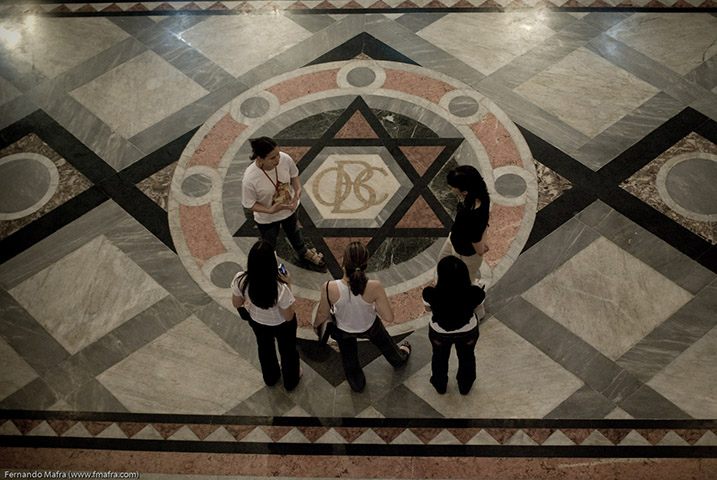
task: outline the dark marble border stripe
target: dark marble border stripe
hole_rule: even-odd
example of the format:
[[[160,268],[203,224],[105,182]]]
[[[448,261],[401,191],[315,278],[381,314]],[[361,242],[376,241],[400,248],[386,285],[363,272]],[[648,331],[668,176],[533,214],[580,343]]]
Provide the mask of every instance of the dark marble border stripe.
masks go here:
[[[705,446],[568,446],[456,445],[397,445],[277,443],[178,441],[135,440],[126,439],[40,437],[9,436],[0,438],[0,447],[63,448],[101,450],[157,451],[162,452],[191,452],[286,455],[326,455],[444,457],[506,457],[621,458],[713,458],[717,455],[717,447]]]

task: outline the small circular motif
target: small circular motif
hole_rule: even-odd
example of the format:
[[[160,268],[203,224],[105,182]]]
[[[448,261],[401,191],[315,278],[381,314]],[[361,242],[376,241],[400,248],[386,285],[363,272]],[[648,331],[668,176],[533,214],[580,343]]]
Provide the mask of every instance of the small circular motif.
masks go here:
[[[35,212],[44,206],[54,194],[59,184],[59,174],[57,168],[53,162],[45,156],[33,153],[20,153],[3,157],[0,162],[0,220],[11,220],[21,218]]]
[[[182,183],[182,192],[189,197],[198,198],[206,194],[210,191],[212,184],[211,179],[201,174],[194,174],[187,177]]]
[[[240,265],[234,262],[224,262],[215,266],[212,270],[210,276],[212,283],[219,288],[229,288],[232,280],[235,274],[242,269]]]
[[[510,198],[518,197],[524,194],[527,188],[526,181],[519,175],[508,173],[497,178],[495,182],[495,190],[501,195]]]
[[[269,101],[267,99],[259,97],[253,97],[244,101],[240,106],[240,110],[243,115],[248,118],[259,118],[266,114],[269,110],[271,106]]]
[[[666,175],[666,186],[671,198],[684,208],[698,214],[711,215],[717,214],[717,162],[701,158],[695,158],[676,164]]]
[[[462,118],[469,117],[477,113],[480,107],[479,103],[473,98],[466,96],[459,96],[450,100],[448,107],[448,109],[452,114]]]
[[[376,75],[374,71],[368,68],[364,67],[360,67],[354,69],[349,72],[347,76],[347,80],[349,84],[355,87],[366,87],[372,84],[376,79]]]

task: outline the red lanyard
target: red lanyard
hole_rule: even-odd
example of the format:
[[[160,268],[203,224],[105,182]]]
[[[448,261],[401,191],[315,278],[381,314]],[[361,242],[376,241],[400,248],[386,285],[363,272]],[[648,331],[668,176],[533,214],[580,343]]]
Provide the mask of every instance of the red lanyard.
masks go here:
[[[278,170],[275,166],[275,173],[276,183],[273,181],[272,181],[270,177],[267,173],[263,168],[264,167],[260,167],[262,171],[272,184],[277,192],[278,190],[278,183],[279,185],[278,176]]]

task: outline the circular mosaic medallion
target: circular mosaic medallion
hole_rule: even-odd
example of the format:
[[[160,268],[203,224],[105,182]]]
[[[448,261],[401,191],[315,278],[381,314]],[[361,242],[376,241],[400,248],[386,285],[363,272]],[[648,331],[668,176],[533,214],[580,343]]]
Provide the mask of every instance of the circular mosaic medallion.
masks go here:
[[[663,165],[658,173],[657,180],[658,192],[667,205],[676,212],[690,219],[705,222],[713,222],[717,221],[717,177],[717,156],[709,153],[695,153],[691,152],[675,156]]]
[[[249,249],[259,236],[250,214],[241,207],[241,179],[250,162],[248,139],[263,135],[275,137],[281,149],[297,161],[303,192],[298,213],[305,239],[325,255],[329,272],[319,272],[303,264],[290,249],[276,248],[283,262],[291,270],[301,337],[314,338],[309,326],[324,280],[340,276],[341,251],[352,240],[362,240],[372,253],[369,276],[383,282],[396,315],[388,330],[393,334],[423,326],[427,321],[420,292],[433,278],[437,255],[450,230],[457,201],[444,182],[448,170],[464,163],[475,166],[485,178],[491,195],[489,246],[481,271],[481,279],[490,287],[508,270],[521,251],[532,228],[537,207],[537,179],[530,152],[516,125],[496,105],[468,86],[452,78],[421,67],[391,62],[363,60],[316,65],[284,74],[248,90],[211,116],[190,141],[175,171],[169,202],[170,227],[177,250],[190,275],[206,292],[227,308],[232,309],[226,281],[235,265],[244,267]]]

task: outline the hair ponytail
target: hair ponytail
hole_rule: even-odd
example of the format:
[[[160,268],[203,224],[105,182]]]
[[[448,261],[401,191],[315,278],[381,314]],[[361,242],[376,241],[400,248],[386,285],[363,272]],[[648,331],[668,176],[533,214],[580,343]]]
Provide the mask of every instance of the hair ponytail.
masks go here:
[[[354,295],[360,295],[364,293],[368,280],[365,272],[367,267],[369,256],[367,248],[360,242],[352,242],[344,249],[343,264],[347,276],[349,280],[349,284],[351,291]]]

